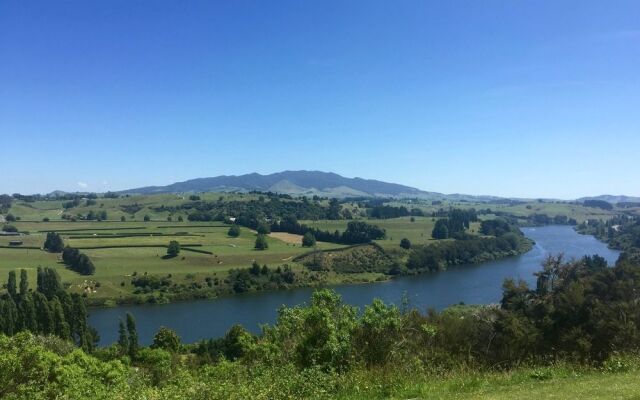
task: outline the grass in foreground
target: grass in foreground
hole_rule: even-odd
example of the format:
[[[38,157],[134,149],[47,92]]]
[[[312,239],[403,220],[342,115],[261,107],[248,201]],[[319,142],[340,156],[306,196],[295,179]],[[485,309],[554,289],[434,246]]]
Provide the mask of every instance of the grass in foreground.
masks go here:
[[[640,372],[636,370],[616,373],[606,373],[596,369],[586,370],[575,370],[564,367],[546,367],[548,368],[523,369],[505,373],[479,373],[461,374],[441,379],[430,377],[422,381],[412,381],[410,376],[408,381],[388,386],[371,382],[371,386],[355,387],[343,391],[336,397],[342,399],[363,399],[380,398],[403,399],[493,399],[497,400],[516,399],[524,400],[553,399],[563,400],[576,399],[640,399]]]

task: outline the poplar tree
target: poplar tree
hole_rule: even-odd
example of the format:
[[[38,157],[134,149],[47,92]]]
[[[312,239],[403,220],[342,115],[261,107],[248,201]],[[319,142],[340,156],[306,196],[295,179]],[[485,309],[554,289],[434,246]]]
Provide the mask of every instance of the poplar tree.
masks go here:
[[[17,287],[16,274],[15,270],[10,270],[7,285],[7,291],[10,296],[15,299],[17,294]]]
[[[49,334],[53,332],[53,316],[46,297],[44,294],[38,292],[34,294],[35,310],[36,310],[37,326],[37,332],[44,334]]]
[[[127,332],[124,321],[120,318],[119,321],[119,327],[118,331],[119,335],[118,340],[118,344],[121,349],[122,352],[127,352],[129,348],[129,342]]]
[[[139,344],[138,343],[138,335],[135,320],[132,314],[128,313],[126,315],[126,325],[128,334],[129,356],[134,360],[136,356],[138,351]]]
[[[54,298],[50,302],[50,306],[53,318],[53,333],[61,338],[66,340],[70,339],[70,328],[64,314],[63,308],[58,298],[54,296]]]
[[[28,291],[28,277],[27,272],[25,269],[21,269],[20,277],[19,292],[21,297],[25,297],[27,295]]]

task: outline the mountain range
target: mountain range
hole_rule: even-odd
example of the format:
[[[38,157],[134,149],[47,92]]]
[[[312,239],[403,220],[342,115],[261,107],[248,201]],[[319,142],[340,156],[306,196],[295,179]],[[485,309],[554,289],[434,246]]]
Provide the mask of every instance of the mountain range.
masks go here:
[[[253,173],[242,175],[226,175],[213,177],[192,179],[163,186],[150,186],[131,189],[119,192],[123,194],[143,194],[197,192],[231,192],[268,191],[293,195],[321,196],[342,198],[349,197],[383,197],[414,198],[470,200],[483,200],[487,201],[498,198],[490,196],[474,196],[457,194],[447,195],[441,193],[424,191],[410,186],[370,179],[344,177],[335,173],[316,171],[303,171],[286,171],[264,175]]]

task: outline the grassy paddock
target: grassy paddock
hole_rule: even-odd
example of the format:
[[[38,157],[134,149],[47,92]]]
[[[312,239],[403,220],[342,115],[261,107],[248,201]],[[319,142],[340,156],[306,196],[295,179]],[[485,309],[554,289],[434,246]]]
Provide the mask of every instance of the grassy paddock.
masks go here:
[[[81,292],[88,282],[100,284],[87,295],[97,299],[114,299],[130,296],[135,288],[130,283],[133,273],[163,276],[171,274],[173,283],[181,284],[202,283],[206,277],[224,277],[232,268],[248,268],[254,261],[274,267],[284,264],[296,264],[291,260],[310,249],[277,237],[268,237],[269,250],[262,251],[254,250],[255,232],[241,227],[241,235],[235,239],[226,235],[229,226],[221,223],[199,223],[189,222],[168,224],[164,221],[146,222],[88,222],[27,222],[20,221],[15,223],[19,230],[31,233],[18,237],[0,237],[0,280],[5,281],[9,270],[26,268],[31,282],[35,286],[37,267],[53,267],[58,271],[64,283],[69,284],[71,292]],[[80,249],[90,257],[96,266],[96,273],[90,277],[80,275],[68,269],[61,263],[60,254],[53,254],[40,250],[49,231],[59,232],[66,244]],[[183,249],[178,257],[167,259],[162,257],[166,254],[166,247],[171,240],[179,240]],[[342,246],[328,243],[318,243],[319,248],[333,248]],[[10,247],[9,242],[16,239],[24,241],[22,246]],[[302,267],[294,265],[298,270]]]

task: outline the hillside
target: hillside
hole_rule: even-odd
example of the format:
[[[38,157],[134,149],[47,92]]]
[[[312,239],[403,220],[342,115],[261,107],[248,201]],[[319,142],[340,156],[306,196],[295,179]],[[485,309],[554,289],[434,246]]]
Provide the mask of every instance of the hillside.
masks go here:
[[[622,203],[635,203],[640,202],[640,197],[629,196],[625,195],[603,195],[587,197],[584,197],[576,200],[582,202],[586,200],[600,200],[608,202],[613,204]]]
[[[316,195],[334,197],[380,196],[387,197],[431,197],[435,198],[444,197],[443,194],[423,191],[409,186],[369,179],[357,178],[347,178],[334,173],[317,171],[285,171],[266,175],[256,173],[193,179],[164,186],[151,186],[131,189],[120,192],[127,194],[177,193],[188,192],[224,192],[271,191],[285,194],[298,195]]]

